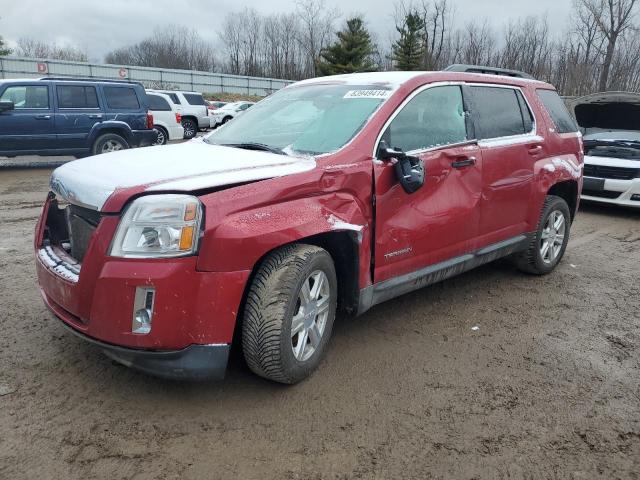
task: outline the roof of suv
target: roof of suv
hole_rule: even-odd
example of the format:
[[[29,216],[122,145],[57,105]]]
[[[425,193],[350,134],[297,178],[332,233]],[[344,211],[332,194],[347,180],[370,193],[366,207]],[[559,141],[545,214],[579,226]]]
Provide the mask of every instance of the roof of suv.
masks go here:
[[[370,72],[345,74],[326,77],[321,77],[303,80],[292,85],[305,85],[325,83],[340,83],[356,85],[377,85],[390,87],[395,89],[412,80],[423,77],[425,81],[471,81],[480,82],[489,80],[493,83],[522,86],[534,83],[552,88],[552,86],[544,82],[533,79],[480,73],[468,73],[448,71],[390,71],[386,72]]]
[[[112,84],[135,85],[143,85],[139,82],[135,81],[111,79],[86,78],[76,77],[42,77],[40,78],[30,78],[0,79],[0,83],[4,83],[47,82],[70,82],[77,83],[79,82],[97,84],[97,83]]]

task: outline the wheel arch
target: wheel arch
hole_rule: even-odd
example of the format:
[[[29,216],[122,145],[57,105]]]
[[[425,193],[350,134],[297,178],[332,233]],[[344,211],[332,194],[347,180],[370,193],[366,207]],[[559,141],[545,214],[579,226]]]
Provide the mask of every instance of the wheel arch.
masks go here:
[[[571,216],[571,222],[574,219],[577,212],[578,204],[578,182],[575,180],[563,180],[552,185],[547,191],[547,195],[554,195],[564,199],[568,206]]]
[[[96,124],[95,124],[88,137],[88,148],[93,148],[93,146],[98,137],[105,134],[115,134],[124,138],[130,146],[131,142],[132,134],[131,128],[127,123],[118,121],[108,121]]]
[[[327,251],[333,260],[338,284],[338,310],[349,315],[354,315],[358,312],[359,298],[359,269],[360,265],[359,254],[360,243],[356,232],[344,230],[345,231],[332,231],[315,234],[276,246],[265,252],[255,263],[245,285],[234,327],[233,343],[238,344],[240,333],[242,329],[246,299],[258,270],[268,256],[273,252],[289,245],[302,244],[317,246]]]

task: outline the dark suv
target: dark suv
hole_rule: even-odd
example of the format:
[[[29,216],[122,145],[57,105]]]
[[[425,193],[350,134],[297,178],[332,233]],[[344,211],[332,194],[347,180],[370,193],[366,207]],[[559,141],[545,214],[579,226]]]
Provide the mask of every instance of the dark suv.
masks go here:
[[[41,79],[0,80],[0,156],[30,155],[71,155],[79,157],[152,144],[157,137],[153,129],[153,118],[148,113],[148,103],[145,91],[141,84],[128,82],[45,78]]]

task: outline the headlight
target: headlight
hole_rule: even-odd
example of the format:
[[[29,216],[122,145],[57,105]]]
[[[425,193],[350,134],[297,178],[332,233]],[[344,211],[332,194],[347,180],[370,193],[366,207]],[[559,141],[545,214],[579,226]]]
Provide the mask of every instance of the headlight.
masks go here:
[[[201,204],[195,196],[168,194],[166,195],[149,195],[135,199],[126,210],[119,223],[110,251],[110,256],[139,258],[172,257],[191,255],[197,250],[202,212]]]

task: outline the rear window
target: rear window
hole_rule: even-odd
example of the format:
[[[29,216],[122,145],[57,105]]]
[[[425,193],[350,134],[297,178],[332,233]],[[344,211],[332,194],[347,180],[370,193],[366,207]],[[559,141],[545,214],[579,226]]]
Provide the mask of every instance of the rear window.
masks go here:
[[[59,108],[69,108],[67,109],[77,108],[84,109],[99,108],[97,96],[95,87],[91,86],[72,86],[58,85],[56,88]]]
[[[147,94],[149,101],[149,109],[155,111],[171,111],[171,108],[168,102],[162,97],[158,95]]]
[[[114,109],[125,109],[136,110],[140,108],[137,96],[134,88],[128,87],[113,87],[109,86],[104,88],[104,92],[108,107]]]
[[[202,95],[200,94],[190,94],[184,93],[186,94],[183,94],[185,98],[190,105],[206,105],[206,104]]]
[[[577,132],[578,128],[575,122],[571,116],[563,101],[555,90],[538,90],[537,92],[540,99],[550,115],[555,127],[557,133],[566,133]]]
[[[532,128],[532,120],[531,115],[519,91],[512,88],[476,86],[470,88],[473,95],[474,108],[477,130],[477,136],[478,140],[518,135],[530,132]],[[523,106],[525,107],[527,117],[523,116]]]

